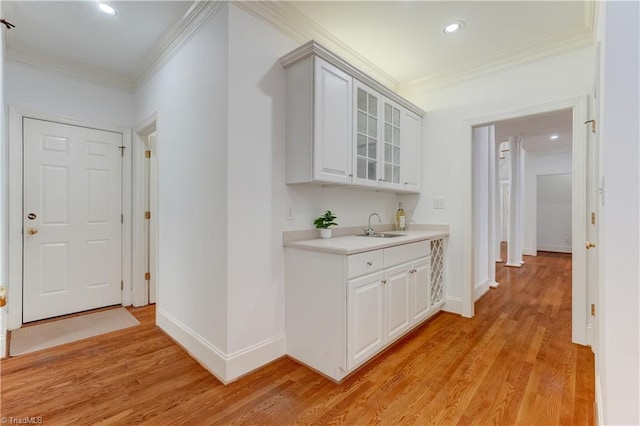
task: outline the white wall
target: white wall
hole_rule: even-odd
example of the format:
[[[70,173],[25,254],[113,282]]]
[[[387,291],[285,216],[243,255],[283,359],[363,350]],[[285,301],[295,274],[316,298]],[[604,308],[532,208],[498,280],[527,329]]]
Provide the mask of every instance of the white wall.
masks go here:
[[[425,134],[426,145],[423,150],[422,194],[416,206],[415,221],[425,223],[450,223],[448,286],[449,307],[454,306],[461,300],[463,289],[468,287],[473,274],[464,263],[470,249],[463,243],[471,237],[463,234],[467,218],[466,199],[471,183],[466,180],[470,171],[462,169],[461,155],[467,152],[471,137],[471,130],[466,121],[475,118],[559,100],[569,99],[588,94],[592,86],[593,48],[586,48],[573,52],[488,75],[453,86],[430,91],[417,91],[401,93],[406,97],[427,111]],[[444,196],[447,208],[443,210],[432,209],[433,197]]]
[[[158,189],[158,324],[223,379],[226,374],[224,363],[220,361],[227,350],[227,278],[228,222],[229,212],[227,187],[228,75],[228,10],[226,5],[155,75],[135,91],[135,116],[138,123],[157,112],[157,151],[159,176]]]
[[[260,349],[272,358],[284,354],[284,250],[282,246],[282,230],[313,228],[313,220],[328,209],[337,214],[339,226],[365,225],[370,212],[379,212],[386,223],[392,223],[398,200],[396,194],[337,187],[294,186],[285,184],[285,71],[278,58],[298,47],[298,43],[232,4],[229,9],[229,171],[228,206],[229,210],[228,283],[228,354],[245,368],[241,358],[249,348]],[[287,207],[293,208],[294,220],[286,220]],[[232,374],[243,373],[232,367]]]
[[[131,128],[134,122],[133,105],[133,94],[123,90],[102,85],[8,60],[5,64],[5,100],[10,107],[14,107],[20,112],[53,115],[94,124],[125,128]]]
[[[563,153],[558,153],[538,155],[534,155],[530,153],[526,154],[525,177],[525,184],[524,233],[523,254],[536,256],[537,239],[538,231],[537,227],[539,222],[536,218],[537,206],[537,176],[572,173],[572,152],[565,152]],[[571,238],[571,229],[569,226],[569,234],[568,238]],[[568,243],[569,249],[572,243]]]
[[[599,285],[599,349],[596,355],[596,391],[601,399],[599,409],[601,423],[611,425],[640,424],[640,265],[640,173],[640,132],[638,121],[640,114],[640,2],[607,2],[600,5],[601,15],[598,38],[602,43],[600,91],[600,144],[602,148],[601,169],[605,176],[604,204],[601,209],[600,234],[601,279]]]
[[[571,174],[555,174],[553,175],[538,175],[537,182],[537,249],[544,251],[571,253],[572,217],[572,195]]]
[[[489,126],[473,128],[473,221],[473,266],[474,288],[474,299],[478,299],[488,290],[489,280],[489,237],[488,233],[489,221]]]

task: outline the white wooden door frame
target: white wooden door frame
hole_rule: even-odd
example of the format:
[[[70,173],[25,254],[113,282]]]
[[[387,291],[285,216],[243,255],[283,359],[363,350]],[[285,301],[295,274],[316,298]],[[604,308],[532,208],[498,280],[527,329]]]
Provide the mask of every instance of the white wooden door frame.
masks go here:
[[[148,294],[144,278],[145,270],[145,255],[146,246],[144,241],[146,237],[144,213],[145,209],[144,199],[145,195],[145,140],[151,133],[158,132],[156,146],[159,150],[160,133],[158,123],[158,114],[154,113],[138,125],[134,132],[134,141],[132,151],[133,164],[132,223],[132,233],[134,237],[132,241],[132,264],[133,280],[132,305],[137,306],[143,306],[149,303]],[[156,277],[156,302],[159,307],[160,298],[158,272],[156,266],[156,270],[147,271]],[[158,239],[156,238],[155,252],[157,257],[159,248]],[[157,213],[157,205],[151,208]],[[152,222],[157,224],[157,219]]]
[[[485,116],[471,118],[464,121],[463,126],[464,148],[460,153],[459,161],[463,163],[464,176],[463,205],[464,218],[462,231],[463,239],[463,259],[462,266],[466,284],[463,284],[462,299],[462,316],[469,317],[474,316],[473,243],[472,176],[472,127],[487,125],[508,119],[572,108],[572,164],[573,174],[572,197],[572,306],[572,342],[584,345],[587,343],[587,319],[588,313],[586,279],[586,252],[585,248],[587,219],[586,208],[586,184],[587,170],[586,166],[587,132],[585,124],[587,109],[587,97],[583,96],[530,106]]]
[[[122,207],[125,220],[122,229],[122,278],[123,282],[122,301],[123,306],[131,305],[131,219],[131,140],[131,129],[87,122],[76,119],[31,111],[22,110],[9,105],[9,120],[8,124],[9,146],[9,204],[8,219],[9,225],[8,296],[7,300],[8,314],[8,329],[13,330],[22,327],[23,286],[23,238],[22,234],[23,220],[23,156],[22,152],[23,138],[22,121],[24,117],[120,133],[125,147],[122,182]]]

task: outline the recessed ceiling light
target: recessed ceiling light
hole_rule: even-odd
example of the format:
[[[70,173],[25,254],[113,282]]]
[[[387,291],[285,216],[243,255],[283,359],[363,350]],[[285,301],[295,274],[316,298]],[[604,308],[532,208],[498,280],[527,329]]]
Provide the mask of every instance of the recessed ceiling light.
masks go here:
[[[117,10],[113,7],[106,3],[98,3],[97,5],[97,9],[102,13],[107,15],[114,16],[117,14]]]
[[[550,136],[549,139],[554,140],[558,139],[560,137],[556,134],[554,134]]]
[[[462,21],[458,21],[450,23],[444,27],[443,31],[445,34],[449,34],[457,32],[461,30],[464,26],[464,22]]]

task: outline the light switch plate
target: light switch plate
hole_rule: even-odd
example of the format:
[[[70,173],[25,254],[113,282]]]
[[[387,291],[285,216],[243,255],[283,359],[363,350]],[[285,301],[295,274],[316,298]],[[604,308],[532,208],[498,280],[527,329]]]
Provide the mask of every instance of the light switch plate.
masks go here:
[[[445,202],[444,198],[434,198],[433,201],[433,208],[436,209],[445,209]]]
[[[295,217],[294,212],[294,210],[292,206],[287,206],[286,211],[286,219],[289,221],[293,221]]]

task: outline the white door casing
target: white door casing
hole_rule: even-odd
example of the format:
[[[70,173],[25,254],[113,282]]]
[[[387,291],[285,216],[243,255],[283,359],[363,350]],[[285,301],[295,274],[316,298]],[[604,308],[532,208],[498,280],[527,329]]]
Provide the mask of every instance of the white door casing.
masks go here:
[[[148,303],[157,303],[157,252],[158,210],[157,206],[158,194],[158,178],[157,155],[157,131],[148,136],[147,141],[147,149],[150,153],[149,160],[145,162],[147,171],[146,188],[146,210],[151,212],[150,218],[147,221],[147,255],[146,266],[150,277],[148,281]]]
[[[123,134],[29,118],[23,118],[23,137],[24,160],[23,169],[23,222],[23,322],[122,303],[121,281],[122,277],[122,197],[122,156],[119,148],[123,143]]]
[[[572,112],[572,165],[574,184],[572,188],[572,250],[573,254],[572,265],[572,342],[580,344],[587,344],[587,321],[586,252],[583,245],[586,240],[587,219],[586,206],[586,151],[587,145],[584,121],[587,114],[587,97],[579,97],[530,106],[505,112],[467,119],[463,122],[466,148],[459,153],[459,159],[462,163],[464,174],[461,178],[466,182],[464,193],[462,209],[465,213],[461,232],[463,236],[462,273],[465,279],[461,300],[461,314],[465,317],[472,317],[474,313],[473,253],[471,249],[473,232],[472,191],[472,127],[485,125],[508,119],[571,108]]]
[[[587,154],[587,226],[586,233],[587,239],[585,243],[587,267],[587,301],[589,308],[587,315],[587,325],[588,329],[587,342],[592,346],[592,350],[597,354],[598,331],[598,321],[596,321],[598,301],[599,275],[599,240],[600,206],[599,149],[598,126],[599,119],[598,114],[599,108],[597,99],[590,98],[590,109],[591,119],[595,120],[595,127],[587,122],[587,141],[588,145]]]

